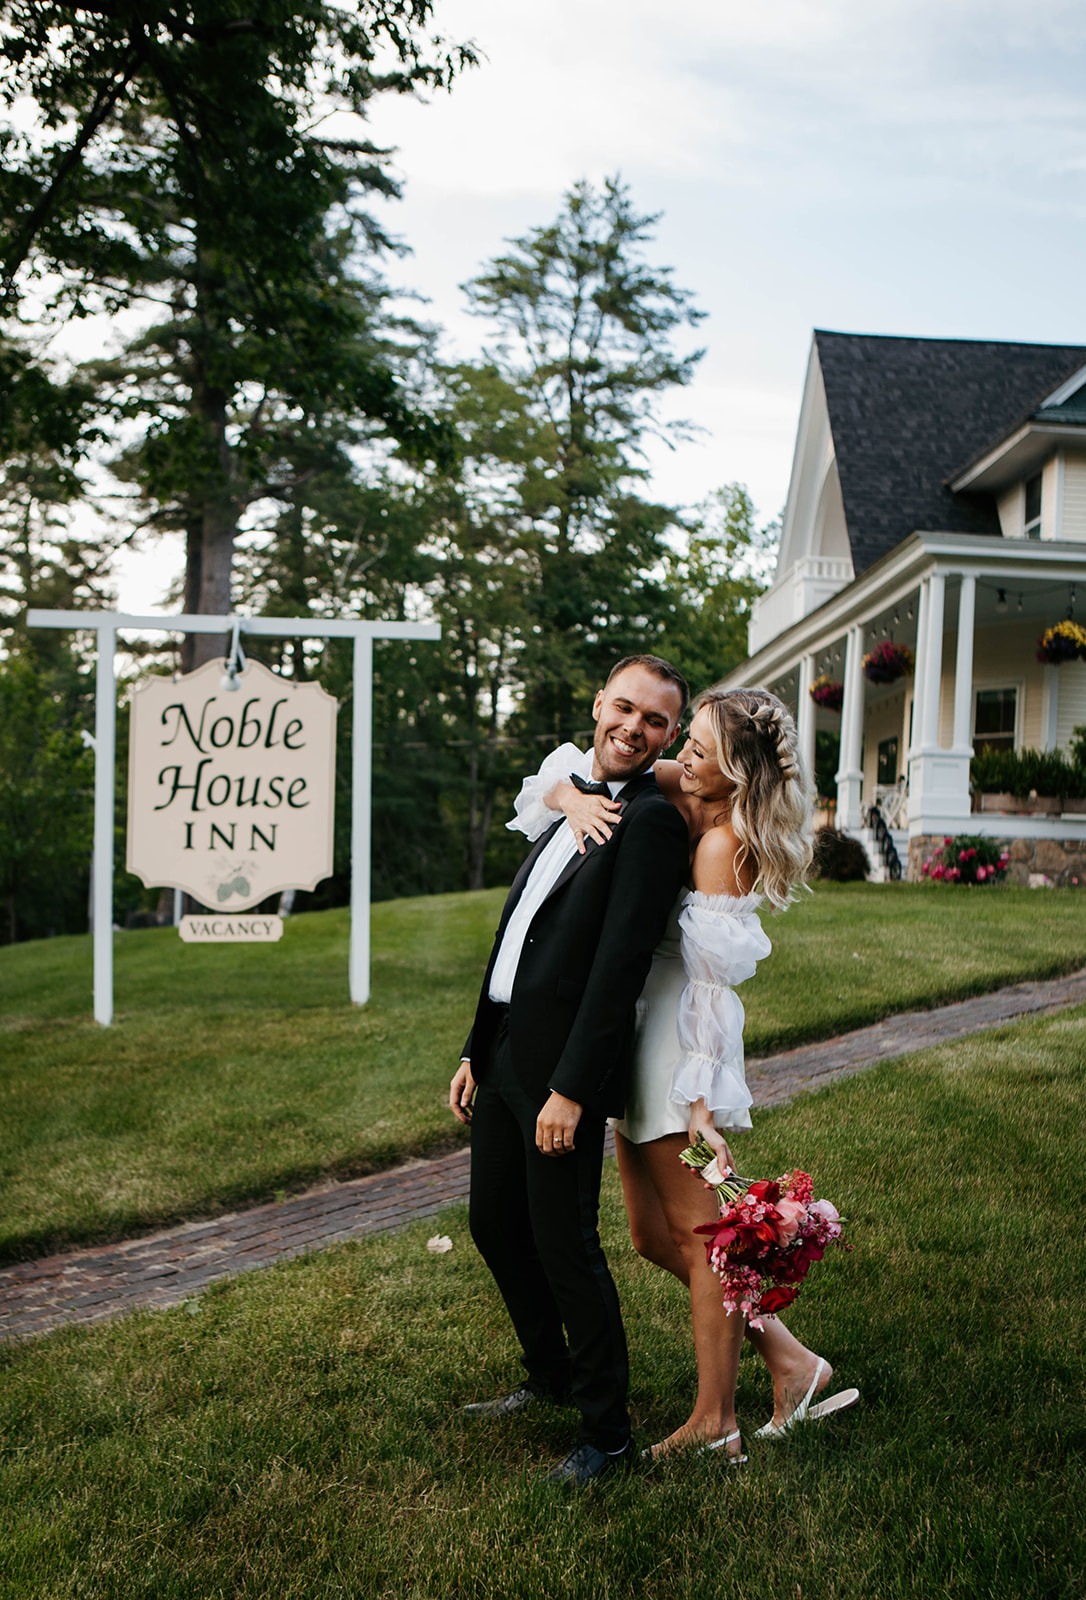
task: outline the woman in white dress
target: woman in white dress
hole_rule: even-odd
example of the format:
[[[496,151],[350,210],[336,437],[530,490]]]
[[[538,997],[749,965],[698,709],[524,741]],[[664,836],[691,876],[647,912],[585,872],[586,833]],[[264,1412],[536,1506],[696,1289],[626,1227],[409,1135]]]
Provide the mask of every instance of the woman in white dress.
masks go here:
[[[774,1415],[757,1435],[779,1438],[798,1422],[828,1414],[858,1398],[853,1390],[818,1401],[833,1375],[829,1364],[797,1341],[775,1316],[758,1332],[723,1311],[720,1286],[694,1228],[717,1217],[716,1196],[677,1158],[685,1145],[703,1138],[733,1165],[723,1132],[750,1128],[750,1099],[743,1068],[743,1006],[733,987],[750,976],[771,947],[756,913],[764,898],[778,911],[787,907],[810,864],[810,792],[799,767],[795,725],[783,703],[766,691],[709,689],[693,702],[689,736],[676,761],[657,762],[654,771],[661,788],[687,820],[691,842],[691,888],[680,899],[639,1001],[638,1039],[626,1116],[614,1124],[619,1165],[633,1243],[641,1255],[672,1272],[689,1290],[698,1379],[697,1395],[689,1419],[648,1452],[654,1460],[688,1446],[719,1451],[732,1464],[744,1461],[735,1412],[736,1375],[744,1331],[767,1361],[774,1382]],[[548,757],[537,775],[523,784],[512,826],[534,838],[563,813],[583,850],[586,837],[601,845],[621,822],[621,804],[579,790],[569,776],[586,777],[591,758],[568,744]]]

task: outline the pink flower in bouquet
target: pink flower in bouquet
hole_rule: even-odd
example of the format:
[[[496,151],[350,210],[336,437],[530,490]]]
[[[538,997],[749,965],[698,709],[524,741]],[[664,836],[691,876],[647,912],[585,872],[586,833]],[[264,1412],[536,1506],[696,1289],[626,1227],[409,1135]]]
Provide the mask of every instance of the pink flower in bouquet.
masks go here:
[[[826,1199],[821,1199],[812,1202],[809,1209],[811,1216],[821,1218],[830,1228],[836,1227],[838,1234],[840,1230],[840,1219],[838,1211],[832,1202]]]
[[[813,1194],[813,1181],[808,1173],[797,1168],[783,1180],[788,1196],[802,1204],[806,1204],[812,1200]]]
[[[805,1206],[792,1199],[783,1199],[777,1202],[776,1209],[779,1215],[777,1227],[778,1239],[782,1245],[790,1244],[799,1232],[801,1225],[807,1214]]]

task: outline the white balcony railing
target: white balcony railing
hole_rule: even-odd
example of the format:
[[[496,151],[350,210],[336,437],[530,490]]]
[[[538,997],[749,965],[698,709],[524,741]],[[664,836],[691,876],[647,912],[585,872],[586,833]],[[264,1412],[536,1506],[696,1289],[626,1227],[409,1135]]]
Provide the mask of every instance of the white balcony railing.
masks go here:
[[[820,556],[808,556],[801,559],[763,595],[753,603],[748,634],[748,647],[751,655],[769,643],[787,628],[814,610],[852,581],[853,567],[850,559]]]

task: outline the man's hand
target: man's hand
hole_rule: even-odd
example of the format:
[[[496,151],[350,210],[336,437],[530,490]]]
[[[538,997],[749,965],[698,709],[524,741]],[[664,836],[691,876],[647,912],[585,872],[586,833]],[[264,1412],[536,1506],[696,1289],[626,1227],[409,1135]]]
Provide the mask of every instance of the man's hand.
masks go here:
[[[466,1125],[471,1123],[472,1116],[472,1107],[476,1086],[471,1070],[470,1060],[464,1057],[450,1083],[449,1106],[457,1120]]]
[[[582,1112],[580,1104],[552,1090],[537,1119],[536,1132],[536,1146],[543,1155],[561,1156],[574,1149],[574,1137]]]

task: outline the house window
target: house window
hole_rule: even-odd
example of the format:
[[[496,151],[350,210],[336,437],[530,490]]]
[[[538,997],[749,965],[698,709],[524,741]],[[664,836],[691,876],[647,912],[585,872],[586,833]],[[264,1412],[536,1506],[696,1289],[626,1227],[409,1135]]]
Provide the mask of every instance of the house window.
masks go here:
[[[894,736],[880,741],[877,748],[877,768],[876,781],[879,786],[894,785],[898,780],[898,758],[899,740]]]
[[[976,692],[973,746],[975,753],[993,749],[1004,749],[1013,750],[1015,741],[1017,690],[1012,688],[980,689]]]
[[[1028,539],[1041,539],[1041,492],[1042,482],[1041,475],[1037,474],[1026,481],[1025,488],[1024,537]]]

